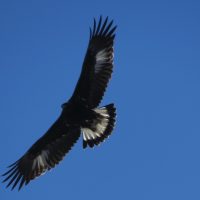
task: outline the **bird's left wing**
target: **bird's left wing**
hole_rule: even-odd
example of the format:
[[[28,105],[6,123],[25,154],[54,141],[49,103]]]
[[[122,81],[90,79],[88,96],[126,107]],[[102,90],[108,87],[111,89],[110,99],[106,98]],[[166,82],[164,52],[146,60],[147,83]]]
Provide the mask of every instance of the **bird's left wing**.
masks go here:
[[[113,26],[113,21],[108,22],[108,16],[102,23],[102,18],[101,16],[98,23],[94,20],[93,30],[90,29],[90,38],[89,42],[88,47],[84,61],[80,77],[77,84],[74,92],[71,98],[72,102],[73,101],[83,102],[85,106],[86,105],[91,108],[96,108],[99,104],[103,96],[112,73],[113,69],[113,60],[114,52],[113,47],[115,35],[116,26]]]
[[[41,175],[52,168],[62,160],[65,155],[71,148],[78,139],[80,135],[80,128],[73,127],[69,127],[65,126],[61,117],[52,125],[45,135],[40,138],[19,160],[9,166],[10,169],[4,174],[5,178],[3,182],[9,181],[7,187],[11,185],[13,190],[19,183],[19,191],[23,185],[27,185],[30,181]]]

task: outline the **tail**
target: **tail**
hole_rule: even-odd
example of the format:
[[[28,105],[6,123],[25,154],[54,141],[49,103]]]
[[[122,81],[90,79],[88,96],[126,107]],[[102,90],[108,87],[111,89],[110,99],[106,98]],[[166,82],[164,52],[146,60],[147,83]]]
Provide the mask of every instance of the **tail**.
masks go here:
[[[88,125],[88,127],[86,127],[82,128],[83,136],[83,148],[86,148],[87,146],[92,147],[95,145],[97,145],[102,142],[112,133],[115,123],[116,111],[116,107],[115,109],[114,104],[110,104],[104,107],[98,108],[97,108],[93,110],[95,113],[95,117]]]

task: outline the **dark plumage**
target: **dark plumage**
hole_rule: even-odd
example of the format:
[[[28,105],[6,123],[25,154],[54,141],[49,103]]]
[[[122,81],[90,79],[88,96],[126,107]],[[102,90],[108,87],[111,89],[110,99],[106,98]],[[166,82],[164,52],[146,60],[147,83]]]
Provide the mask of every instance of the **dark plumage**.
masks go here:
[[[111,134],[114,127],[116,114],[114,104],[110,104],[104,107],[97,108],[101,101],[113,70],[113,42],[114,42],[116,26],[113,27],[113,21],[108,22],[108,17],[102,22],[101,16],[98,25],[94,18],[93,30],[90,29],[90,36],[89,43],[83,65],[81,74],[73,94],[69,101],[62,105],[62,111],[60,116],[44,135],[37,141],[31,147],[18,161],[9,166],[9,170],[4,174],[5,178],[3,182],[8,181],[7,187],[11,185],[13,190],[18,185],[20,190],[23,185],[27,185],[29,182],[52,168],[62,160],[65,155],[79,138],[82,131],[83,137],[83,147],[86,148],[87,146],[92,147],[100,143]]]

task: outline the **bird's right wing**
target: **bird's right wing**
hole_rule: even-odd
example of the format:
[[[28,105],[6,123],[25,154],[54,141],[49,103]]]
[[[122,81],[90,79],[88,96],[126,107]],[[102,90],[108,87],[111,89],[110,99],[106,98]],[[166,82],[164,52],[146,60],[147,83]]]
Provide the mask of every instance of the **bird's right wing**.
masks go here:
[[[80,128],[72,127],[67,127],[64,123],[61,116],[52,126],[47,132],[47,133],[38,140],[20,159],[8,167],[11,168],[2,176],[6,176],[3,182],[9,181],[6,187],[9,187],[12,183],[12,189],[14,189],[19,182],[19,191],[23,185],[27,185],[30,181],[41,175],[52,168],[62,160],[65,155],[71,148],[78,139],[80,135]]]

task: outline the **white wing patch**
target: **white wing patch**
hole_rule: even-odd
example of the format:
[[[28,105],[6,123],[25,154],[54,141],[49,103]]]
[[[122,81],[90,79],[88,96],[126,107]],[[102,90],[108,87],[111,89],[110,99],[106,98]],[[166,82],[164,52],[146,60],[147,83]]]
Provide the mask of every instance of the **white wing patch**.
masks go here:
[[[108,54],[106,50],[107,49],[102,49],[104,50],[99,51],[96,56],[96,60],[97,62],[106,60],[107,56],[108,58]]]
[[[110,50],[112,51],[107,51],[109,50],[105,48],[105,49],[102,50],[97,53],[96,58],[95,73],[99,73],[102,69],[102,66],[106,63],[108,62],[111,63],[113,62],[113,49]]]
[[[40,155],[37,156],[34,160],[32,165],[32,169],[34,172],[35,168],[36,168],[40,169],[43,172],[50,168],[50,167],[46,160],[48,157],[49,151],[47,150],[43,150]]]

